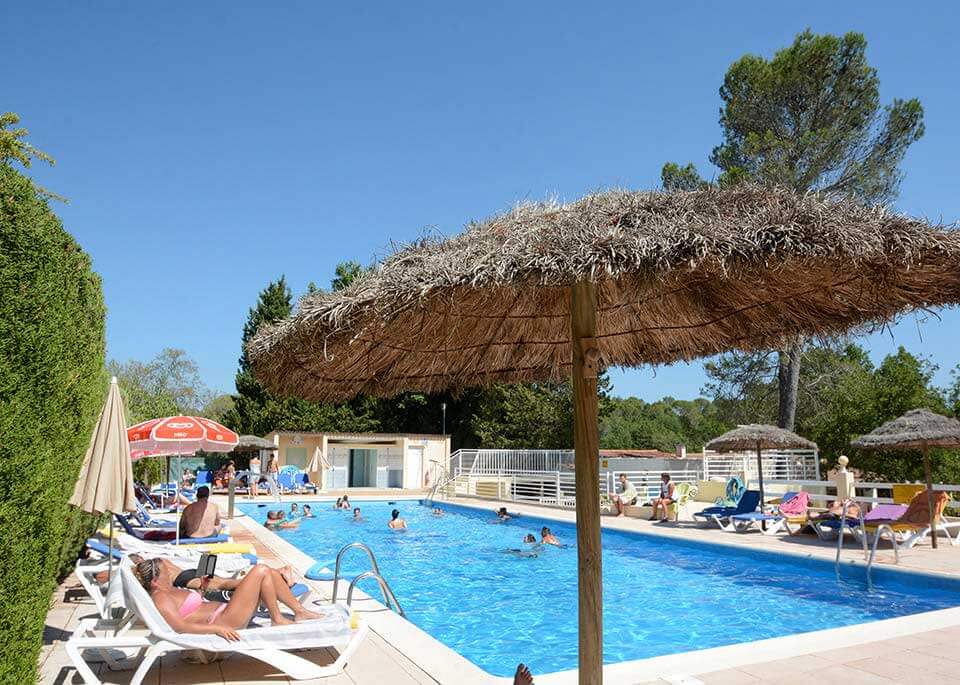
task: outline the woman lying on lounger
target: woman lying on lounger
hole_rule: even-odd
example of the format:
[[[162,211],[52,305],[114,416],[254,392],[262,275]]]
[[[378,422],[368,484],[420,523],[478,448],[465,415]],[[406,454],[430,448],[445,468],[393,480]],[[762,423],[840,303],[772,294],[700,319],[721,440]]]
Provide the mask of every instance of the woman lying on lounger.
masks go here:
[[[257,565],[237,584],[228,603],[206,601],[199,591],[175,587],[173,583],[180,571],[174,564],[165,565],[158,559],[149,559],[136,564],[133,572],[150,595],[160,613],[174,631],[181,633],[200,634],[216,634],[228,640],[240,640],[237,630],[246,628],[262,602],[267,608],[273,625],[286,625],[293,622],[281,614],[278,600],[293,610],[295,620],[307,620],[320,617],[306,609],[294,598],[286,584],[277,572],[264,565]]]

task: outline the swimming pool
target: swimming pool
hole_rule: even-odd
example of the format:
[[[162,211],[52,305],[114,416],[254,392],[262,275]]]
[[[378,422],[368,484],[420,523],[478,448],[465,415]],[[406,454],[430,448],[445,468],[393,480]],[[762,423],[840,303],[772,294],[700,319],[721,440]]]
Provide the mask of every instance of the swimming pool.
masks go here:
[[[437,518],[418,501],[360,502],[365,521],[355,523],[348,512],[334,511],[331,503],[311,502],[316,518],[304,520],[298,530],[277,531],[278,535],[318,561],[331,561],[341,546],[358,540],[373,548],[383,573],[413,623],[493,675],[511,675],[518,661],[526,662],[536,674],[577,667],[577,572],[574,525],[526,516],[503,523],[492,523],[493,513],[441,502],[445,515]],[[858,569],[844,569],[845,581],[837,582],[832,563],[646,535],[603,529],[604,610],[604,661],[614,663],[849,625],[960,605],[960,581],[875,569],[875,591],[868,595]],[[569,547],[544,549],[537,557],[521,557],[504,550],[521,548],[524,534],[538,532],[546,524]],[[408,531],[392,531],[385,526],[395,505],[409,524]],[[362,552],[349,551],[347,569],[367,570]],[[262,523],[267,509],[244,503],[240,509]],[[374,581],[360,586],[373,596],[380,597]]]

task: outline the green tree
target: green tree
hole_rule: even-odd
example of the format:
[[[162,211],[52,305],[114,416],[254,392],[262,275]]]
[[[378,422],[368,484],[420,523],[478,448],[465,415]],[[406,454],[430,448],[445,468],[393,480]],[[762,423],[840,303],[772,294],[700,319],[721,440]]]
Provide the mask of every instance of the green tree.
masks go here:
[[[367,271],[358,262],[352,261],[346,261],[338,264],[335,268],[335,276],[331,281],[331,286],[334,291],[339,291],[349,286]]]
[[[720,169],[718,184],[725,185],[746,181],[785,186],[800,192],[812,190],[840,193],[867,203],[894,201],[902,175],[900,165],[910,145],[924,134],[923,111],[918,99],[896,99],[881,108],[877,72],[866,60],[866,40],[862,34],[816,35],[808,30],[798,35],[791,46],[779,51],[770,60],[754,55],[745,55],[730,66],[720,89],[722,142],[710,154],[710,162]],[[791,429],[795,423],[801,360],[806,341],[796,339],[777,352],[778,424]],[[666,163],[661,174],[664,187],[670,190],[688,190],[705,183],[692,164]],[[745,360],[741,355],[730,360]]]
[[[237,393],[234,397],[234,408],[222,417],[228,426],[240,433],[261,435],[275,428],[269,423],[276,419],[268,415],[276,412],[276,407],[267,412],[266,405],[271,398],[254,376],[247,353],[246,346],[261,326],[272,324],[289,316],[292,311],[292,294],[283,275],[278,280],[270,282],[259,294],[256,305],[250,309],[242,331],[241,350],[235,382]]]
[[[573,412],[572,383],[568,381],[559,382],[500,384],[482,390],[477,400],[469,427],[481,446],[487,448],[522,449],[569,449],[573,447]],[[598,389],[600,401],[600,416],[605,417],[609,406],[610,380],[604,371],[598,379]]]
[[[108,372],[117,378],[124,402],[127,421],[131,424],[154,418],[180,414],[212,416],[206,411],[213,399],[213,394],[202,381],[197,364],[181,349],[165,348],[148,362],[132,360],[123,363],[112,360],[107,365]],[[149,483],[160,482],[164,476],[165,461],[156,458],[138,460],[134,465],[134,477]]]

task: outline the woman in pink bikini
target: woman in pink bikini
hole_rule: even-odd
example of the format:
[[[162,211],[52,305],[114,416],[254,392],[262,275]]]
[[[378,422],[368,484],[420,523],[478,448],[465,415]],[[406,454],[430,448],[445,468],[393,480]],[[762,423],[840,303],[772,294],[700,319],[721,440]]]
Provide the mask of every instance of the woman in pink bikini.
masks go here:
[[[261,565],[254,566],[232,591],[230,601],[226,603],[207,601],[197,590],[183,589],[174,586],[173,565],[164,564],[158,559],[149,559],[136,564],[134,572],[140,582],[150,595],[161,614],[173,630],[181,633],[204,634],[216,634],[228,640],[239,640],[241,636],[235,631],[246,628],[262,601],[267,608],[273,625],[286,625],[294,622],[280,614],[275,576],[268,567]],[[284,601],[295,613],[295,620],[308,620],[319,616],[293,600],[293,606]],[[289,591],[281,590],[282,595],[289,595]]]

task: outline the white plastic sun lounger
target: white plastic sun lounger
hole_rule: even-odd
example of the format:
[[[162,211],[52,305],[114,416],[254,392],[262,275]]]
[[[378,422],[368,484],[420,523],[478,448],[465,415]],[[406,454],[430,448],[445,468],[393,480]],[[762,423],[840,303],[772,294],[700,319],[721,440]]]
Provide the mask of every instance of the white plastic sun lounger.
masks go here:
[[[341,672],[367,633],[367,623],[358,617],[358,627],[352,630],[349,610],[341,604],[314,608],[323,618],[289,625],[247,628],[239,631],[241,641],[232,642],[215,635],[185,634],[175,632],[166,622],[150,597],[134,576],[132,559],[126,558],[120,564],[120,576],[126,608],[148,628],[145,633],[129,631],[104,637],[96,636],[96,622],[84,623],[90,619],[83,619],[77,630],[66,644],[66,650],[79,674],[87,685],[100,685],[100,681],[83,658],[83,650],[136,649],[144,656],[130,681],[131,685],[140,685],[153,664],[161,655],[188,650],[200,650],[217,653],[240,652],[271,665],[295,680],[325,677]],[[293,654],[289,650],[334,647],[340,654],[332,664],[321,666]]]
[[[119,573],[119,560],[114,560],[114,579],[108,584],[97,583],[96,576],[100,573],[108,570],[107,558],[103,558],[78,561],[75,568],[75,576],[83,588],[92,599],[101,617],[106,620],[113,618],[112,609],[124,609],[124,600]],[[194,551],[185,551],[183,555],[171,554],[171,546],[164,546],[156,551],[151,549],[134,552],[114,549],[115,558],[121,558],[130,553],[138,553],[145,558],[165,557],[182,569],[195,568],[201,553]],[[253,563],[251,559],[237,554],[218,554],[217,575],[226,578],[231,578],[249,569]],[[90,548],[95,553],[100,550]]]

